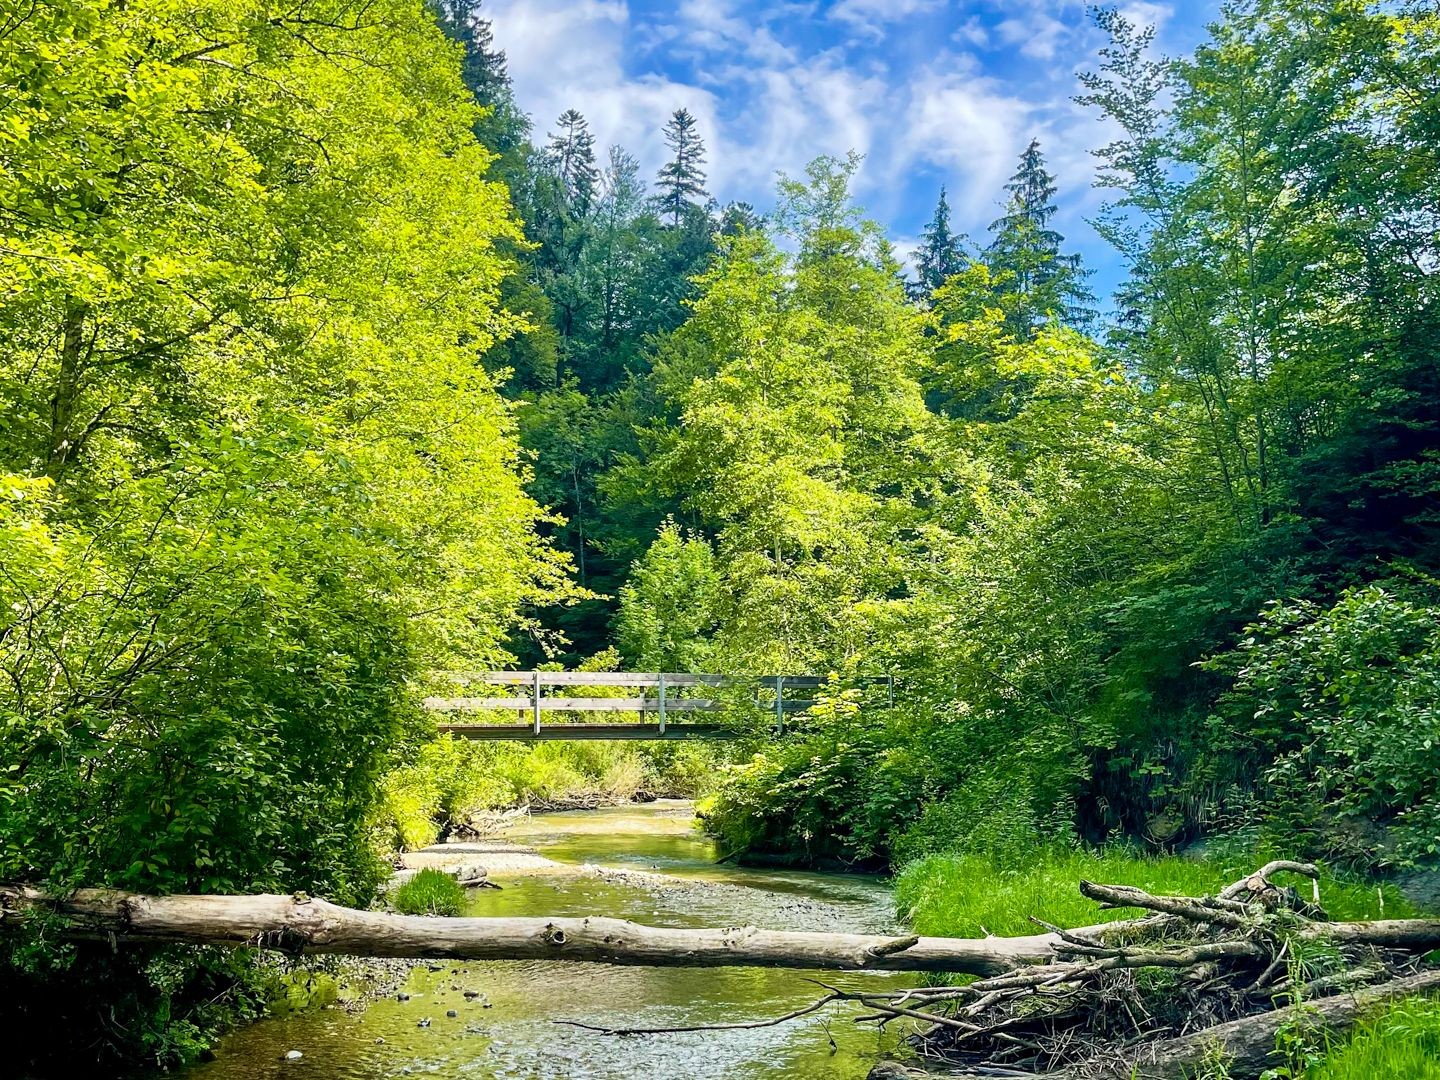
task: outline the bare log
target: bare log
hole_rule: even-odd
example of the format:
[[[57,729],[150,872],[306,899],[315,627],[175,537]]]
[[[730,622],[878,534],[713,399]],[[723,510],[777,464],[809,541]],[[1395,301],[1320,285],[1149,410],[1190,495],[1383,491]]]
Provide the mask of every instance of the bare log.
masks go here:
[[[1191,1076],[1199,1063],[1217,1052],[1227,1059],[1232,1076],[1254,1076],[1273,1063],[1277,1032],[1285,1025],[1300,1022],[1312,1023],[1315,1027],[1339,1031],[1354,1025],[1369,1009],[1409,996],[1440,989],[1440,969],[1390,981],[1383,985],[1257,1014],[1207,1028],[1186,1036],[1159,1041],[1137,1049],[1107,1064],[1092,1059],[1081,1065],[1046,1075],[1056,1080],[1176,1080]]]
[[[438,957],[473,960],[546,959],[654,966],[743,966],[843,970],[920,970],[995,975],[1027,963],[1049,961],[1056,938],[1049,934],[1013,938],[961,939],[761,930],[753,927],[682,929],[652,927],[614,918],[445,918],[397,915],[347,908],[304,895],[179,895],[160,897],[106,890],[80,890],[69,896],[54,896],[27,886],[0,885],[0,920],[43,909],[69,917],[72,936],[113,939],[117,942],[148,941],[274,948],[294,953],[322,953],[393,957]]]

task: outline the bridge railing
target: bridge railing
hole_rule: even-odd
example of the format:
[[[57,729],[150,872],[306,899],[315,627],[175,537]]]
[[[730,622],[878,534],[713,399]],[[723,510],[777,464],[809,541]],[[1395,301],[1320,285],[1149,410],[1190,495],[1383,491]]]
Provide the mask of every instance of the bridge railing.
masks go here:
[[[543,712],[628,712],[655,715],[657,722],[653,737],[665,737],[670,714],[716,712],[726,707],[723,701],[686,695],[698,688],[748,686],[767,696],[773,692],[776,730],[783,729],[785,714],[808,709],[816,703],[812,695],[802,698],[786,697],[786,691],[817,690],[829,681],[824,677],[807,675],[734,676],[714,674],[550,671],[444,672],[444,678],[459,685],[478,684],[523,687],[529,692],[523,696],[427,696],[424,707],[437,712],[515,711],[531,715],[530,737],[541,737]],[[639,688],[639,697],[593,696],[546,696],[547,687]],[[482,738],[505,738],[504,729],[476,724],[441,724],[441,730]],[[616,730],[616,737],[648,737],[645,731],[620,732],[621,725],[608,725]],[[716,738],[724,733],[713,724],[703,733]],[[893,702],[893,679],[870,680],[888,684]],[[564,725],[568,729],[578,729],[584,725]],[[655,688],[653,697],[645,691]]]

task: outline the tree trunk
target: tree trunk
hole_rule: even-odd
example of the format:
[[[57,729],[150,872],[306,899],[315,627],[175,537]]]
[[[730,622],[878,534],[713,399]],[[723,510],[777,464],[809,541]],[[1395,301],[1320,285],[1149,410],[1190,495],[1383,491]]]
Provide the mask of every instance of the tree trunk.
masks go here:
[[[1426,972],[1338,996],[1310,1001],[1213,1026],[1182,1037],[1159,1041],[1140,1050],[1134,1058],[1107,1064],[1088,1062],[1082,1067],[1045,1074],[1054,1080],[1180,1080],[1195,1075],[1196,1069],[1210,1054],[1227,1060],[1228,1074],[1237,1078],[1252,1077],[1283,1063],[1274,1059],[1277,1032],[1285,1025],[1299,1023],[1334,1031],[1348,1029],[1375,1007],[1409,996],[1440,989],[1440,970]]]
[[[1052,935],[977,940],[761,930],[753,927],[682,929],[651,927],[613,918],[445,918],[397,915],[346,908],[303,895],[181,895],[158,897],[91,888],[60,898],[26,886],[0,885],[0,920],[43,908],[69,916],[71,936],[131,941],[155,941],[277,948],[293,952],[402,957],[440,957],[472,960],[549,959],[652,966],[749,966],[812,969],[926,970],[994,975],[1026,962],[1052,960]]]

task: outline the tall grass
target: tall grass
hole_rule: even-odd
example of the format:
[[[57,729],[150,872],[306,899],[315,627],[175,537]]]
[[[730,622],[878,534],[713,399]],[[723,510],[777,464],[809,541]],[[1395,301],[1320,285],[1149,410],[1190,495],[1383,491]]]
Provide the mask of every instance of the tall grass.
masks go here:
[[[1432,998],[1420,998],[1399,1002],[1361,1025],[1349,1039],[1333,1043],[1324,1058],[1304,1073],[1306,1080],[1440,1080],[1440,1002]]]
[[[463,909],[466,897],[465,889],[450,875],[433,868],[423,868],[396,890],[392,899],[393,906],[403,914],[452,916],[459,915]]]
[[[1081,896],[1077,887],[1080,879],[1135,886],[1153,893],[1196,895],[1212,893],[1254,869],[1254,862],[1231,866],[1220,862],[1196,861],[1173,857],[1142,857],[1125,850],[1082,851],[1056,847],[1039,849],[1019,868],[981,855],[936,855],[906,865],[896,879],[897,912],[921,935],[977,937],[987,933],[1004,936],[1039,932],[1030,915],[1061,926],[1075,927],[1139,915],[1137,909],[1105,909]],[[1377,918],[1381,904],[1376,886],[1327,878],[1321,881],[1321,902],[1332,918]],[[1405,917],[1414,910],[1391,885],[1383,888],[1385,916]],[[1295,878],[1292,883],[1308,898],[1311,883]]]

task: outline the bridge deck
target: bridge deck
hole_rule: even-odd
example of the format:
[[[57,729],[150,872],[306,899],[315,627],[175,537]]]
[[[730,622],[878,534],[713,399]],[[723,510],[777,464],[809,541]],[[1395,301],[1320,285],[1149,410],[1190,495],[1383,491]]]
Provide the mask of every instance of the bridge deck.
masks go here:
[[[538,731],[531,725],[496,725],[450,724],[440,725],[438,730],[473,740],[492,741],[650,740],[727,739],[738,737],[739,732],[723,724],[685,723],[664,725],[640,723],[628,724],[569,723],[542,725]]]
[[[528,689],[528,695],[430,696],[423,702],[428,710],[444,713],[511,711],[530,718],[530,723],[512,724],[442,723],[437,730],[470,739],[533,741],[570,740],[716,739],[735,738],[741,734],[733,726],[692,721],[687,717],[700,712],[722,712],[727,706],[720,698],[686,696],[724,687],[753,687],[756,704],[774,715],[774,730],[782,731],[786,714],[803,711],[814,705],[813,693],[829,680],[813,675],[779,676],[734,676],[687,673],[623,673],[617,672],[491,671],[447,673],[445,681],[463,686],[476,683]],[[581,714],[621,712],[639,713],[640,723],[543,722],[542,714],[558,712]],[[603,693],[631,687],[640,689],[640,697],[545,695],[546,687],[597,687]],[[812,696],[786,698],[786,691],[809,690]],[[893,700],[893,679],[861,681],[886,683]],[[667,722],[668,716],[685,715],[679,723]],[[652,715],[657,723],[643,722]]]

